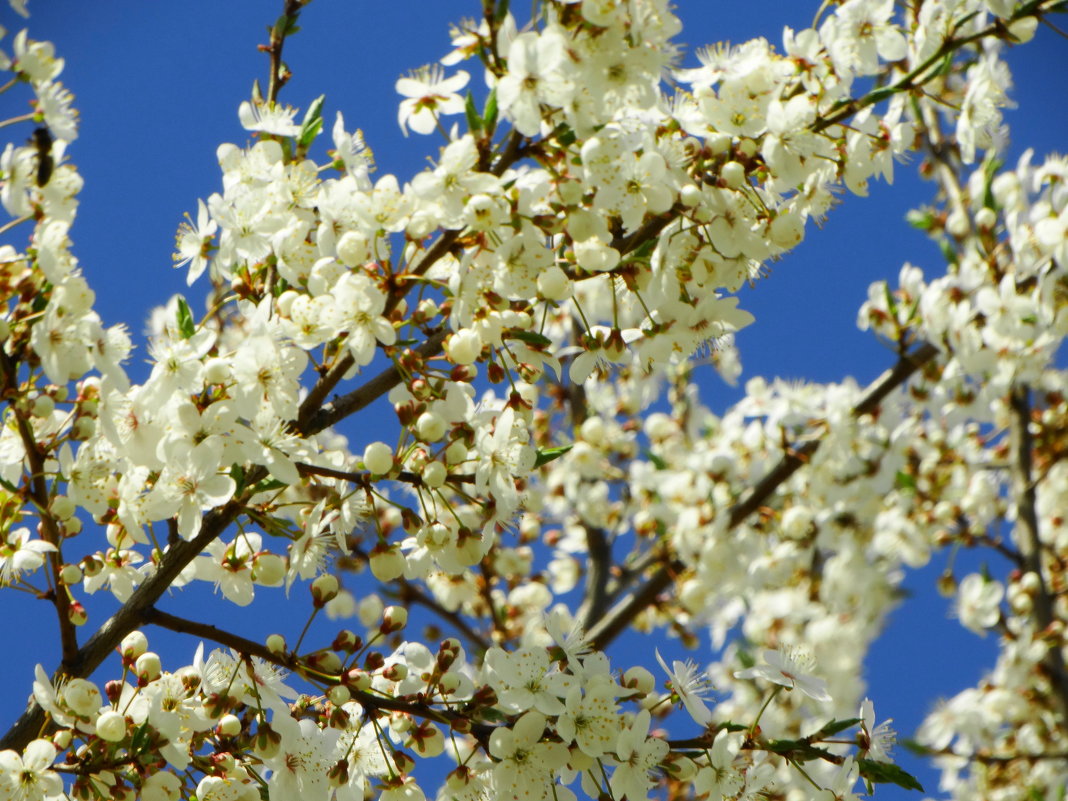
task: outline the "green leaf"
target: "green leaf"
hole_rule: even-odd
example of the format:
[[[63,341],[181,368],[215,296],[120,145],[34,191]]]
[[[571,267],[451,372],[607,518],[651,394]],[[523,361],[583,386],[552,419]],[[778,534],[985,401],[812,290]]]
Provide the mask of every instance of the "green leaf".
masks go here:
[[[930,209],[916,209],[909,211],[906,215],[906,222],[911,226],[919,230],[929,232],[935,227],[935,216]]]
[[[645,451],[644,454],[650,463],[659,471],[666,470],[668,466],[665,460],[651,451]]]
[[[489,92],[482,116],[482,127],[486,132],[488,136],[492,136],[494,129],[495,131],[498,115],[498,108],[496,87]]]
[[[835,735],[862,722],[862,718],[852,718],[843,720],[832,720],[819,729],[815,734],[809,736],[807,739],[816,740],[821,740]]]
[[[272,490],[285,488],[290,485],[273,478],[268,478],[262,480],[250,488],[250,493],[254,495]]]
[[[552,345],[552,339],[533,331],[516,330],[508,332],[505,336],[509,339],[516,339],[532,345],[548,347]]]
[[[574,445],[567,445],[558,447],[542,449],[538,450],[536,460],[534,466],[536,468],[553,461],[569,451]]]
[[[500,0],[495,14],[495,22],[498,24],[502,23],[505,19],[509,10],[509,0]]]
[[[773,740],[766,743],[765,748],[769,751],[783,755],[794,761],[805,761],[828,758],[833,756],[828,750],[816,747],[802,740],[782,739],[784,740]]]
[[[857,759],[861,776],[875,783],[893,783],[906,789],[924,792],[923,787],[917,779],[897,765],[879,762],[867,759]]]
[[[469,130],[473,135],[477,135],[481,131],[482,125],[482,120],[477,111],[472,93],[469,90],[465,99],[465,116],[468,124]]]
[[[131,751],[136,753],[142,751],[150,745],[152,739],[149,730],[149,726],[147,722],[137,727],[134,732],[131,742]]]
[[[305,148],[309,147],[315,138],[320,132],[323,126],[322,111],[325,95],[321,95],[313,101],[306,112],[298,139],[298,144],[300,148]]]
[[[895,476],[895,488],[903,490],[915,491],[916,487],[916,481],[914,476],[908,473],[902,471],[898,471]]]
[[[235,494],[239,494],[243,490],[245,479],[245,472],[242,466],[237,463],[232,463],[229,473],[236,486]]]
[[[196,329],[196,325],[189,306],[183,297],[179,296],[177,306],[177,324],[179,332],[183,339],[188,339],[194,336]]]

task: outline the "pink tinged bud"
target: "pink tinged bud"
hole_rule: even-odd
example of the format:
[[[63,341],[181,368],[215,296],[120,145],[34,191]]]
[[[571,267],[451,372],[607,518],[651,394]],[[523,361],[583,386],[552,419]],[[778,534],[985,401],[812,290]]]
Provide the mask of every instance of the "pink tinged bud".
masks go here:
[[[383,613],[383,621],[379,629],[382,634],[387,634],[398,631],[404,628],[407,622],[408,616],[407,608],[396,606],[390,606],[385,609]]]
[[[364,692],[370,689],[372,685],[372,679],[370,675],[363,671],[356,669],[348,671],[344,676],[343,681],[345,685],[353,690],[360,692]]]
[[[84,625],[88,621],[88,616],[84,606],[79,602],[75,601],[70,604],[68,611],[68,619],[73,625],[78,626]]]
[[[222,737],[234,737],[241,733],[242,727],[240,719],[231,713],[222,716],[215,728],[216,734]]]
[[[382,672],[383,677],[390,681],[399,682],[408,676],[408,666],[402,663],[395,663],[386,667]]]

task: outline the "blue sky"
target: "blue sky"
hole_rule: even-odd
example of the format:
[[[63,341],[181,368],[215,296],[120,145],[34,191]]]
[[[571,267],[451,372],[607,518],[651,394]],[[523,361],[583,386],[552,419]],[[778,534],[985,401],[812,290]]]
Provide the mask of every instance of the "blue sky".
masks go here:
[[[67,65],[62,80],[74,91],[82,117],[81,135],[69,152],[86,181],[72,237],[80,263],[97,295],[97,309],[106,324],[125,322],[139,338],[148,309],[180,291],[197,298],[171,264],[175,230],[183,215],[221,185],[214,151],[221,142],[248,140],[237,120],[237,104],[249,97],[252,81],[266,75],[267,58],[257,50],[282,3],[257,0],[86,3],[81,0],[32,0],[31,36],[53,40]],[[741,305],[755,314],[758,321],[739,338],[745,375],[833,381],[852,375],[864,384],[894,360],[889,351],[855,327],[856,312],[872,279],[895,279],[902,262],[913,261],[933,276],[943,269],[936,248],[902,221],[907,210],[929,199],[934,188],[916,178],[915,165],[897,165],[895,186],[874,185],[870,199],[847,197],[820,231],[809,227],[807,242],[771,268],[770,279],[742,293]],[[315,0],[304,13],[301,32],[286,44],[285,58],[295,74],[281,99],[302,107],[324,92],[327,126],[341,109],[348,128],[361,127],[383,173],[393,172],[403,181],[434,155],[440,142],[417,136],[402,137],[396,121],[395,79],[411,68],[436,60],[449,49],[448,22],[478,13],[478,2]],[[992,661],[995,642],[979,640],[947,617],[948,603],[932,590],[939,568],[932,566],[906,582],[915,596],[893,616],[889,630],[870,658],[868,677],[880,717],[893,716],[901,734],[911,733],[935,698],[973,684]],[[1009,54],[1017,82],[1009,161],[1030,145],[1040,154],[1064,148],[1068,117],[1064,103],[1050,101],[1050,77],[1068,75],[1068,47],[1063,39],[1043,28],[1036,41]],[[805,28],[816,5],[793,1],[735,3],[683,0],[678,3],[687,47],[763,36],[780,43],[783,24]],[[17,690],[0,700],[0,718],[15,717],[36,660],[53,666],[51,610],[5,595],[0,637],[25,639],[31,626],[42,625],[40,645],[32,638],[26,656],[5,660],[0,675]],[[722,409],[738,395],[712,376],[703,386],[703,399],[714,409]],[[23,25],[4,4],[0,22],[14,32]],[[0,97],[2,117],[22,113],[8,94]],[[911,763],[932,796],[938,785],[932,774]],[[196,593],[172,598],[174,609],[198,603]],[[188,642],[174,649],[174,659],[190,659]],[[234,613],[259,631],[264,621]],[[136,365],[130,373],[143,378],[147,371]],[[878,797],[898,798],[891,789]]]

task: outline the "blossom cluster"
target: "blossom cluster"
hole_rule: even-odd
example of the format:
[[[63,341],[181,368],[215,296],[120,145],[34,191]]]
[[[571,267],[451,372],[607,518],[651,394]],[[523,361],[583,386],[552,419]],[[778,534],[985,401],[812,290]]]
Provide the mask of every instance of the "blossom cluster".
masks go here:
[[[919,786],[891,761],[892,730],[876,720],[861,677],[864,656],[898,599],[903,570],[927,564],[939,548],[992,547],[1013,562],[1008,575],[946,576],[963,626],[1004,639],[995,671],[933,714],[919,733],[956,797],[1023,798],[1060,787],[1068,705],[1065,584],[1068,394],[1056,354],[1068,329],[1068,162],[1058,156],[1003,171],[995,160],[1009,80],[999,45],[1025,41],[1059,2],[930,1],[903,13],[887,0],[851,0],[825,8],[808,30],[785,30],[781,49],[764,40],[698,50],[698,67],[680,68],[680,21],[666,0],[545,0],[526,23],[495,2],[453,30],[451,52],[397,82],[401,129],[446,138],[433,163],[408,179],[376,174],[372,151],[337,111],[323,156],[324,99],[302,114],[278,101],[281,47],[305,5],[290,3],[270,32],[271,83],[237,108],[249,142],[218,147],[221,185],[177,231],[175,262],[192,285],[210,283],[203,318],[180,296],[151,315],[150,375],[137,384],[125,372],[134,341],[122,325],[104,326],[69,236],[82,182],[70,157],[78,124],[53,46],[22,31],[0,42],[5,92],[30,87],[33,134],[0,155],[0,201],[17,226],[32,227],[26,246],[0,245],[0,398],[0,588],[25,591],[55,607],[63,665],[53,676],[38,667],[30,708],[0,743],[0,798],[282,799],[420,801],[420,759],[453,759],[438,799],[709,798],[855,797],[858,782]],[[796,245],[845,191],[862,197],[915,148],[923,148],[944,204],[917,212],[913,221],[940,241],[950,269],[937,279],[906,265],[898,289],[874,285],[858,321],[890,344],[900,364],[869,388],[749,379],[743,400],[719,415],[699,400],[692,354],[704,352],[729,383],[741,374],[732,335],[754,322],[735,294]],[[305,628],[258,641],[159,609],[165,590],[209,583],[226,602],[245,607],[270,590],[305,599]],[[682,660],[614,669],[605,651],[625,627],[710,644],[719,654],[708,670]],[[224,645],[168,672],[140,629],[151,624]],[[391,405],[397,435],[345,423],[380,398]],[[316,646],[318,616],[360,621]],[[101,591],[122,605],[107,623],[87,603]],[[122,674],[100,686],[90,677],[117,650]],[[466,89],[478,64],[489,93],[481,112]],[[407,632],[409,605],[434,617],[433,632]],[[99,631],[79,645],[79,629],[92,621]]]

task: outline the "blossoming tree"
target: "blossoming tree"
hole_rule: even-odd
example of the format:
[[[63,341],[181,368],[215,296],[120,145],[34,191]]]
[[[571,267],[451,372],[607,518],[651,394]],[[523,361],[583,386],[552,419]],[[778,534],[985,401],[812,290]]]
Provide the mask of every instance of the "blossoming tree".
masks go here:
[[[763,40],[699,51],[700,67],[680,69],[678,19],[666,0],[536,0],[528,17],[490,0],[452,30],[452,52],[397,82],[403,130],[443,138],[431,165],[405,178],[376,174],[369,148],[322,99],[298,113],[281,96],[290,73],[281,55],[308,1],[287,0],[264,45],[268,78],[237,111],[249,141],[218,148],[223,183],[178,231],[176,260],[206,305],[177,298],[152,316],[151,375],[135,385],[123,369],[134,345],[123,327],[102,322],[68,234],[78,206],[77,117],[54,46],[23,31],[0,40],[5,95],[27,95],[32,111],[3,122],[13,139],[0,156],[3,310],[0,319],[0,585],[53,607],[59,662],[37,668],[27,709],[0,739],[0,798],[291,799],[438,799],[853,798],[887,784],[920,789],[889,752],[895,733],[876,716],[860,677],[863,657],[897,599],[901,575],[943,548],[996,550],[1010,570],[943,577],[966,627],[1000,636],[994,671],[930,716],[917,741],[943,769],[943,787],[957,798],[1056,798],[1068,781],[1068,676],[1065,647],[1068,480],[1068,377],[1055,360],[1068,326],[1068,160],[1030,155],[1013,168],[996,159],[1008,75],[1002,49],[1026,42],[1064,0],[930,0],[900,9],[886,0],[823,3],[808,30],[786,30],[780,47]],[[947,265],[932,277],[906,264],[895,284],[873,285],[858,320],[889,345],[887,371],[869,386],[749,382],[746,397],[719,416],[700,403],[694,375],[709,363],[729,382],[740,370],[731,335],[754,322],[735,294],[746,283],[774,292],[761,266],[793,249],[843,194],[859,195],[914,153],[938,188],[933,204],[913,219],[940,243]],[[262,642],[227,626],[226,605],[248,606],[284,591],[296,611]],[[612,650],[625,630],[714,646],[711,666]],[[173,614],[164,594],[196,581],[216,587],[220,612],[206,620]],[[188,643],[186,664],[164,664],[150,643],[164,630]],[[359,421],[374,403],[389,404],[395,430],[371,430]],[[103,594],[120,604],[110,616],[96,609]],[[487,93],[469,88],[474,71],[485,74]]]

